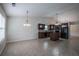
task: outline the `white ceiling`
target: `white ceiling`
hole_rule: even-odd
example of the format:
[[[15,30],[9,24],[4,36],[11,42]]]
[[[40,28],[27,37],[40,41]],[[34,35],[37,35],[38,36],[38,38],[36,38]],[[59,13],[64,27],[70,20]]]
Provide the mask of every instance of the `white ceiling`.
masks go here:
[[[37,17],[42,16],[40,17],[47,16],[51,16],[56,13],[58,13],[71,7],[78,5],[79,4],[73,4],[69,3],[71,4],[66,3],[60,4],[62,3],[58,4],[60,3],[16,3],[16,5],[14,8],[11,3],[6,3],[2,4],[2,5],[8,17],[9,16],[26,16],[26,12],[28,9],[29,13],[29,16],[33,16]]]

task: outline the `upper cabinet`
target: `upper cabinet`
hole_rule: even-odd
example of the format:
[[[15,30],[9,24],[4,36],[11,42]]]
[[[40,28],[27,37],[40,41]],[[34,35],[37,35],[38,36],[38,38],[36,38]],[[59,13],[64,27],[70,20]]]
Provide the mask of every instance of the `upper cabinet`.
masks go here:
[[[48,29],[50,30],[54,30],[55,25],[48,25]]]
[[[44,30],[45,28],[45,24],[38,24],[38,30]]]
[[[55,27],[56,26],[52,24],[48,25],[42,24],[38,24],[38,30],[54,30]]]

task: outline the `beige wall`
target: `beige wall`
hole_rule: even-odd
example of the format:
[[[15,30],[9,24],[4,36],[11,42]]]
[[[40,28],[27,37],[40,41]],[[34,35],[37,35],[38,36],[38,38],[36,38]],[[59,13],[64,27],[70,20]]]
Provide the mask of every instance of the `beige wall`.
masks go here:
[[[62,13],[58,15],[58,18],[59,22],[63,23],[66,22],[79,22],[79,8],[77,7],[75,7],[71,9]],[[79,24],[77,23],[78,24],[70,25],[70,35],[73,36],[79,36]]]

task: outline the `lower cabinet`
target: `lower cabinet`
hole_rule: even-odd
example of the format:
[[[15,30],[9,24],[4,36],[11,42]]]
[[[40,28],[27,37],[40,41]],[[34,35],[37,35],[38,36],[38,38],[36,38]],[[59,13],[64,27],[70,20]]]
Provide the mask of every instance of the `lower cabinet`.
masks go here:
[[[38,32],[38,38],[46,38],[50,36],[49,33],[50,32]]]
[[[50,35],[50,40],[57,41],[55,40],[59,40],[60,35],[59,32],[51,32]]]
[[[38,38],[45,38],[45,32],[38,32]]]

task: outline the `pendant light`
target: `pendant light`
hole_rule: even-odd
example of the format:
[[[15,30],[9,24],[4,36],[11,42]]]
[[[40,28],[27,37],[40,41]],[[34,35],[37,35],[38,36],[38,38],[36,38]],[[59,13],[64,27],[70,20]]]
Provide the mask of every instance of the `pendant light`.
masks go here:
[[[59,25],[58,18],[58,13],[56,13],[56,24],[54,25]]]
[[[23,25],[25,26],[29,26],[27,27],[31,26],[31,25],[28,20],[28,9],[27,12],[27,19],[25,24]]]

